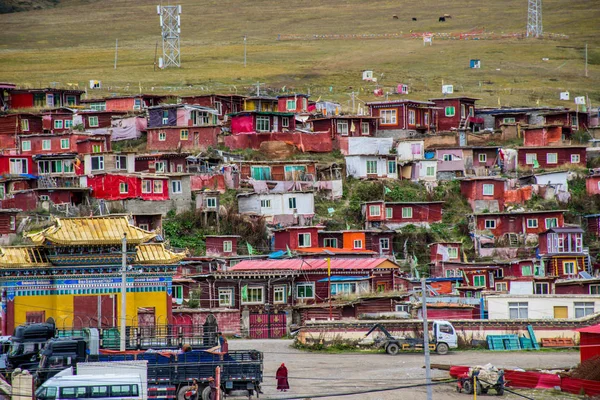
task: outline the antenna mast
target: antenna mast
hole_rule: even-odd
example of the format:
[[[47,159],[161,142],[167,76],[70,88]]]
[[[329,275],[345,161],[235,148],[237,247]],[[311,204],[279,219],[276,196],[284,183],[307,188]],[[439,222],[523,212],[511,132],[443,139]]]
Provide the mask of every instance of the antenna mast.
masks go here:
[[[160,23],[162,31],[163,56],[164,68],[171,67],[181,67],[180,58],[180,23],[181,5],[173,6],[165,6],[159,5],[157,8],[157,13],[160,17]]]
[[[528,0],[528,11],[527,30],[526,37],[535,37],[537,38],[543,36],[542,13],[542,0]]]

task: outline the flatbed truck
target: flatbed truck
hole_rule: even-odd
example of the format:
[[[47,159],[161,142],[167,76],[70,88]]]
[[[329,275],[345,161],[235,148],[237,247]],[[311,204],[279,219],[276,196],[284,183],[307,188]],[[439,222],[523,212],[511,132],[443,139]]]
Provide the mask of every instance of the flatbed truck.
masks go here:
[[[367,337],[377,330],[383,333],[384,337],[376,339],[374,343],[377,348],[384,348],[387,354],[395,355],[402,351],[408,351],[423,350],[424,342],[424,338],[394,337],[382,324],[378,323],[371,328],[365,336]],[[451,323],[447,321],[433,321],[432,328],[433,339],[429,341],[430,350],[442,355],[447,354],[450,349],[458,348],[458,343],[456,331]]]

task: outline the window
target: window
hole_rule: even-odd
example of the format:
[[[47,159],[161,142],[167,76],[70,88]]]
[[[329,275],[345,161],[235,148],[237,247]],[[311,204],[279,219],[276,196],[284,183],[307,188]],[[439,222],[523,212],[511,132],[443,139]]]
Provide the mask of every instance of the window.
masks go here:
[[[142,193],[151,193],[151,180],[142,180]]]
[[[575,318],[581,318],[589,315],[594,314],[594,302],[574,302],[575,316]]]
[[[508,291],[507,284],[506,282],[496,282],[495,285],[495,290],[498,291],[506,292]]]
[[[296,199],[295,197],[291,197],[288,199],[288,203],[289,209],[293,210],[297,209],[297,204]]]
[[[558,219],[556,218],[547,218],[545,219],[545,223],[546,229],[548,229],[558,227]]]
[[[377,174],[377,161],[375,160],[367,160],[366,163],[367,174]]]
[[[55,120],[54,123],[54,129],[63,129],[63,120]]]
[[[299,299],[310,299],[314,298],[314,283],[310,283],[306,282],[308,283],[300,283],[296,284],[296,298]]]
[[[337,130],[338,134],[343,135],[348,135],[349,132],[348,127],[348,121],[344,120],[342,121],[338,120],[337,123]]]
[[[158,140],[161,141],[166,141],[166,132],[162,131],[161,130],[158,134]]]
[[[68,139],[61,139],[60,142],[61,149],[69,149],[70,147],[70,140]]]
[[[133,110],[140,110],[141,108],[142,103],[141,99],[137,98],[135,100],[134,98],[134,103]]]
[[[102,146],[100,145],[93,145],[92,148],[92,152],[94,153],[98,153],[102,152]]]
[[[22,119],[21,122],[21,130],[24,131],[29,131],[29,123],[28,119]]]
[[[547,153],[547,164],[557,164],[557,153]]]
[[[163,181],[161,180],[154,180],[153,183],[153,193],[158,194],[162,194],[163,192]]]
[[[121,170],[127,170],[127,156],[116,156],[115,159],[116,169]]]
[[[96,111],[104,111],[106,110],[106,106],[105,102],[100,102],[98,103],[91,103],[90,105],[90,109]]]
[[[473,276],[473,285],[476,287],[485,287],[486,285],[486,279],[485,275],[477,275]]]
[[[564,262],[563,265],[563,271],[565,275],[574,275],[576,272],[576,267],[575,262],[571,262]]]
[[[100,170],[104,170],[104,156],[94,156],[92,157],[91,158],[91,170],[94,171]]]
[[[182,193],[182,185],[181,180],[174,180],[171,182],[172,192],[175,193]]]
[[[447,248],[448,254],[448,258],[451,259],[457,259],[458,257],[458,248],[454,247],[449,247]]]
[[[98,121],[98,117],[96,116],[89,116],[88,119],[88,123],[90,127],[98,127],[99,125]]]
[[[337,238],[325,238],[323,243],[324,247],[328,247],[337,248],[338,246],[338,242]]]
[[[295,111],[297,107],[296,106],[296,100],[294,99],[292,100],[287,100],[286,103],[286,109],[289,111]]]
[[[537,160],[537,154],[533,153],[527,153],[526,156],[526,164],[529,165],[534,165]]]
[[[410,305],[406,304],[396,304],[395,307],[395,312],[405,312],[409,313],[410,311]]]
[[[416,124],[415,111],[416,110],[409,110],[408,113],[408,124],[410,125],[414,125]]]
[[[381,212],[381,207],[378,205],[370,205],[369,208],[369,215],[372,216],[379,216],[381,215],[380,210]]]
[[[281,119],[281,123],[282,127],[287,128],[289,127],[289,117],[282,117]]]
[[[570,159],[571,159],[571,163],[580,163],[580,155],[578,154],[571,154]]]
[[[67,106],[72,106],[76,105],[76,97],[74,96],[66,96],[66,102]]]
[[[523,265],[525,266],[521,266],[521,275],[524,276],[532,276],[532,269],[531,265]]]
[[[72,127],[73,123],[73,121],[71,120],[64,120],[64,125],[65,129],[70,129]]]
[[[478,157],[479,162],[482,163],[486,163],[487,159],[487,155],[485,154],[479,154]]]
[[[189,137],[189,130],[185,129],[180,131],[180,140],[185,141],[187,141]]]
[[[386,210],[386,219],[392,219],[393,217],[393,208],[389,207],[387,207]]]
[[[271,208],[271,200],[267,199],[262,199],[261,202],[261,208]]]
[[[388,174],[397,174],[397,166],[396,161],[387,160],[389,161],[387,162],[388,168]]]
[[[256,119],[256,131],[259,132],[269,132],[270,130],[270,118],[267,116],[257,116]]]
[[[363,247],[363,241],[359,239],[357,239],[353,241],[353,249],[362,249]]]
[[[452,154],[443,154],[443,161],[453,161],[454,158]]]
[[[276,305],[277,304],[287,303],[287,289],[286,285],[283,285],[279,286],[275,286],[273,290],[273,301]]]
[[[435,176],[435,167],[433,166],[427,166],[426,171],[426,176],[430,177]]]
[[[162,125],[168,125],[169,123],[169,111],[167,110],[163,110],[162,113]]]
[[[10,218],[9,222],[10,226],[9,229],[13,231],[16,230],[16,217],[14,216],[10,216]]]
[[[224,241],[223,244],[223,252],[227,253],[231,253],[233,248],[232,243],[234,242],[230,241]]]
[[[309,233],[302,233],[298,234],[298,247],[311,247],[311,234]]]
[[[176,167],[176,172],[181,173],[179,172],[183,172],[183,165],[179,164]]]
[[[150,231],[150,227],[149,224],[144,223],[140,223],[139,225],[138,223],[138,227],[143,230],[148,231]]]
[[[600,294],[600,285],[589,285],[589,293],[592,294]]]
[[[430,117],[428,112],[424,114],[424,124],[425,126],[429,126],[429,121]]]
[[[10,173],[11,174],[27,174],[28,172],[28,168],[27,159],[9,159]]]
[[[246,296],[242,296],[242,304],[264,304],[264,287],[260,286],[255,286],[253,287],[247,287],[246,290],[247,293]]]
[[[191,113],[192,126],[205,126],[212,125],[216,124],[216,116],[208,112],[194,110]]]
[[[510,302],[508,303],[509,311],[509,318],[512,319],[528,319],[528,302]]]
[[[485,229],[495,229],[496,227],[496,220],[485,220]]]
[[[155,167],[155,172],[158,173],[162,173],[166,172],[166,162],[164,161],[158,161],[154,163]]]
[[[402,218],[404,218],[408,219],[413,218],[413,208],[411,207],[403,207],[402,210]]]
[[[393,125],[397,124],[397,110],[393,109],[382,109],[380,112],[380,116],[382,120],[380,125]]]
[[[222,103],[219,101],[215,101],[214,106],[217,111],[218,115],[222,115],[223,114],[223,110]]]
[[[59,394],[60,398],[67,399],[85,398],[86,396],[86,390],[87,390],[85,386],[80,386],[82,387],[61,387],[59,390]]]
[[[490,196],[494,195],[494,185],[492,184],[483,184],[483,195],[486,196]]]
[[[369,135],[370,133],[370,127],[368,122],[362,122],[361,125],[361,134],[364,135]]]
[[[121,182],[119,188],[120,193],[123,194],[127,194],[128,192],[128,184],[124,182]]]
[[[515,118],[506,117],[508,118],[503,118],[503,124],[513,124],[517,121],[516,120]]]
[[[331,295],[333,296],[343,294],[350,294],[357,293],[357,283],[355,282],[349,282],[345,283],[332,283],[331,286]]]
[[[210,197],[206,199],[206,208],[212,209],[216,209],[217,207],[217,198],[215,197]]]
[[[447,117],[451,117],[455,116],[455,107],[453,106],[449,106],[445,107],[445,116]]]
[[[31,151],[31,142],[28,140],[24,141],[22,141],[21,145],[22,151]]]
[[[379,241],[381,251],[382,250],[389,250],[390,248],[390,242],[389,238],[381,238]]]
[[[536,218],[532,219],[527,219],[527,228],[538,228],[538,219]]]
[[[534,290],[534,294],[549,294],[549,283],[535,283]]]
[[[219,307],[233,307],[234,305],[234,289],[232,288],[219,288],[218,293],[219,303]]]
[[[42,140],[42,150],[51,150],[51,140]]]

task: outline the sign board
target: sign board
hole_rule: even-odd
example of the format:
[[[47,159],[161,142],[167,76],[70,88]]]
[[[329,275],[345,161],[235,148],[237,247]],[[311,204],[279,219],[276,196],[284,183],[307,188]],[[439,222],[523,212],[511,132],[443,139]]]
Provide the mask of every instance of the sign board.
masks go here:
[[[443,85],[442,88],[442,93],[445,94],[449,94],[453,93],[453,85]]]
[[[97,80],[91,80],[90,79],[89,84],[90,89],[97,89],[101,88],[101,82]]]
[[[561,92],[560,95],[560,100],[568,100],[570,99],[570,95],[568,91],[566,92]]]
[[[367,81],[371,81],[373,78],[373,71],[371,70],[366,70],[362,72],[362,80]]]
[[[578,96],[580,97],[575,97],[575,104],[580,105],[586,105],[585,96]]]
[[[481,61],[478,59],[471,59],[470,62],[470,68],[474,69],[478,69],[481,68]]]

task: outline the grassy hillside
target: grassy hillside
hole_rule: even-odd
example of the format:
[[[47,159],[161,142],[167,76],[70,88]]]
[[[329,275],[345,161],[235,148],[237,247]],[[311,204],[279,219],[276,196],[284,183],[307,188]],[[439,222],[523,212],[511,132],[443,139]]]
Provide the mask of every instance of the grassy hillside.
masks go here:
[[[182,68],[153,72],[153,60],[160,31],[155,0],[63,0],[56,8],[0,15],[0,80],[35,86],[78,84],[82,86],[90,79],[101,79],[106,90],[98,95],[145,91],[186,93],[190,91],[245,92],[256,81],[265,82],[264,88],[280,89],[284,87],[347,103],[350,91],[360,91],[359,99],[371,101],[374,85],[360,81],[360,71],[372,68],[388,91],[398,83],[409,83],[412,97],[419,99],[440,95],[441,82],[454,84],[456,92],[480,97],[483,105],[519,105],[535,103],[554,105],[573,105],[558,100],[558,91],[568,90],[574,95],[588,95],[597,105],[600,101],[600,2],[594,1],[544,0],[544,28],[546,32],[569,35],[567,40],[434,40],[434,45],[425,47],[419,39],[321,40],[277,41],[277,35],[352,34],[389,34],[427,31],[445,33],[467,32],[477,28],[498,34],[525,31],[527,0],[480,1],[470,0],[412,2],[383,0],[345,0],[287,2],[226,0],[182,1]],[[583,44],[589,43],[590,53],[589,78],[584,77]],[[248,66],[243,68],[243,34],[248,34]],[[482,70],[468,69],[469,58],[482,59]],[[115,39],[119,40],[118,70],[113,69]],[[452,14],[445,24],[437,21],[441,14]]]

